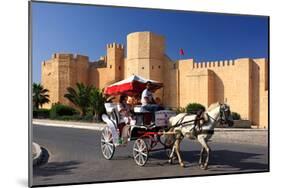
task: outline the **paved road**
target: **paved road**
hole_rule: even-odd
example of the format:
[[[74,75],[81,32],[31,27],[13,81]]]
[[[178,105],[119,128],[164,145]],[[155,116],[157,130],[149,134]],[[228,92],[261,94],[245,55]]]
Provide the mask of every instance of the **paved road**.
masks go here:
[[[268,171],[268,160],[267,147],[254,145],[211,142],[212,154],[209,169],[205,171],[198,168],[197,162],[200,149],[200,145],[196,142],[185,139],[181,146],[183,158],[187,167],[183,168],[176,164],[169,165],[164,151],[151,154],[149,161],[145,167],[138,167],[135,163],[132,157],[132,142],[126,147],[118,147],[112,160],[105,160],[102,156],[100,150],[100,132],[91,130],[67,128],[40,126],[33,126],[34,137],[34,141],[47,148],[50,154],[49,162],[43,166],[34,168],[34,185],[45,185],[65,183],[93,182],[132,179],[144,179],[162,177],[185,176],[245,172]]]

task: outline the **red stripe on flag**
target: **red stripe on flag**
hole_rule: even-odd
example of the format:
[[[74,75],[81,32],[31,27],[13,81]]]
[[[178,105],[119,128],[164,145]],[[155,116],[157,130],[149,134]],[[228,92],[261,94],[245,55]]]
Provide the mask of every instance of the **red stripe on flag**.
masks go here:
[[[180,51],[180,55],[184,55],[184,51],[181,47]]]

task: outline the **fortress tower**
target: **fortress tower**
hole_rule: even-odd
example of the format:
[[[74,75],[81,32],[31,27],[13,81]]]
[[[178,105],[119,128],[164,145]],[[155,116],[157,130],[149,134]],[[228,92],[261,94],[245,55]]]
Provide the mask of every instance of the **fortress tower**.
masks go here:
[[[163,81],[163,71],[164,65],[163,63],[165,51],[165,42],[164,37],[155,34],[151,32],[136,32],[134,33],[130,33],[127,37],[127,50],[126,73],[126,77],[127,77],[133,74],[145,77],[150,79],[157,80],[161,82]]]
[[[127,55],[125,71],[126,78],[134,74],[141,76],[148,79],[156,80],[162,82],[164,81],[163,72],[164,74],[164,64],[165,44],[165,40],[163,36],[157,35],[151,32],[137,32],[131,33],[127,36]],[[161,89],[156,92],[156,96],[163,100],[163,89]]]
[[[110,78],[108,81],[110,82],[118,80],[122,80],[124,76],[124,46],[120,44],[113,43],[107,45],[107,68],[111,69],[111,74],[106,76],[109,76]]]

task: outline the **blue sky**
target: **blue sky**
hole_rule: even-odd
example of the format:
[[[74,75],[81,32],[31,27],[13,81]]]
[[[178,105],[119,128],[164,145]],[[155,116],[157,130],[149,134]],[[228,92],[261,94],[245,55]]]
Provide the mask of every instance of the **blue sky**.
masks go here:
[[[32,52],[33,82],[40,82],[41,78],[41,62],[45,60],[50,59],[52,54],[56,52],[75,53],[89,56],[90,60],[95,60],[106,53],[106,44],[114,42],[126,44],[126,34],[138,31],[152,31],[166,37],[166,53],[171,59],[192,58],[198,61],[206,61],[230,59],[249,57],[253,58],[268,57],[268,18],[259,16],[248,16],[207,13],[160,10],[93,6],[83,6],[67,4],[54,4],[48,3],[32,2]],[[179,49],[184,48],[185,56],[179,57]]]

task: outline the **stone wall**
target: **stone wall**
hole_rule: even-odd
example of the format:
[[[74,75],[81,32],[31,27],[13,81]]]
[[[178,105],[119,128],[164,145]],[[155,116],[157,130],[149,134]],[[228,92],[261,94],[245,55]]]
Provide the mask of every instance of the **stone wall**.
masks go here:
[[[250,99],[252,90],[252,83],[250,79],[251,77],[251,72],[250,59],[238,59],[234,61],[226,61],[204,62],[194,62],[191,60],[180,61],[179,69],[180,73],[179,88],[180,88],[179,95],[179,105],[183,107],[190,103],[195,102],[203,104],[207,107],[212,103],[217,101],[222,103],[226,102],[230,105],[232,110],[241,114],[242,118],[247,119],[251,119],[251,107],[252,103]],[[239,76],[236,74],[239,73]]]
[[[232,60],[228,60],[207,62],[196,62],[192,59],[186,59],[175,61],[171,60],[165,53],[165,37],[149,32],[135,32],[127,35],[127,54],[125,58],[124,45],[114,43],[106,45],[106,55],[94,62],[90,62],[88,56],[56,53],[50,60],[42,62],[42,85],[50,90],[50,103],[43,106],[49,109],[52,103],[59,102],[72,105],[63,97],[68,86],[74,87],[77,82],[95,86],[101,89],[111,84],[128,77],[133,74],[164,83],[164,88],[157,91],[155,95],[161,99],[164,105],[172,107],[184,107],[189,103],[196,102],[208,106],[214,102],[227,102],[230,106],[232,111],[238,112],[242,118],[251,120],[252,124],[258,125],[262,128],[267,127],[268,115],[268,63],[266,59],[254,59],[244,58]]]

